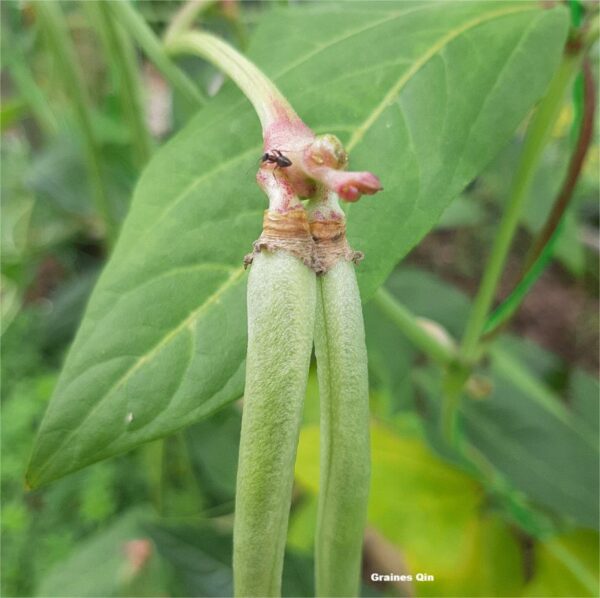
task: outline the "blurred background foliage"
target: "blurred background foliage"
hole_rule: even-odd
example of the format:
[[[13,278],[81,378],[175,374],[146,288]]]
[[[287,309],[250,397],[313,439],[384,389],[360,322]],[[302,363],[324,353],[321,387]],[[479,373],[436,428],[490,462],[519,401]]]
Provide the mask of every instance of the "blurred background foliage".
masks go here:
[[[25,492],[22,473],[66,350],[126,209],[137,178],[154,151],[184,124],[199,105],[164,77],[123,30],[107,17],[105,2],[53,2],[54,27],[41,19],[38,2],[2,1],[1,205],[2,209],[2,594],[6,596],[230,596],[232,591],[231,536],[240,413],[236,404],[173,437],[88,468],[36,492]],[[437,432],[440,373],[396,330],[374,302],[365,306],[372,395],[373,479],[364,560],[363,595],[596,596],[598,589],[598,178],[600,151],[596,135],[560,231],[552,260],[472,381],[462,410],[477,467],[470,470],[453,462]],[[461,333],[505,199],[522,141],[522,129],[493,163],[449,208],[436,228],[389,278],[386,288],[442,335],[440,325],[454,335]],[[286,596],[312,596],[312,550],[318,476],[318,393],[312,372],[300,445],[283,590]],[[565,105],[539,170],[503,284],[504,296],[512,289],[524,254],[546,219],[563,178],[574,141],[578,89]],[[254,26],[271,2],[204,2],[201,24],[243,50]],[[175,1],[139,0],[133,4],[159,38],[181,4]],[[177,64],[209,97],[217,93],[224,78],[206,63],[188,57]],[[431,583],[369,583],[372,571],[436,575]]]

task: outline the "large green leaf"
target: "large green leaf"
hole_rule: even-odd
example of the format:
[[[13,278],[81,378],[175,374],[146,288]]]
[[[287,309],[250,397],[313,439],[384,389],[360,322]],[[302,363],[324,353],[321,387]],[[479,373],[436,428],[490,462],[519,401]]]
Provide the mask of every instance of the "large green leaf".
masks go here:
[[[260,133],[256,116],[231,84],[172,141],[156,155],[140,181],[116,249],[95,290],[59,382],[33,454],[27,482],[33,487],[154,438],[164,436],[206,415],[242,394],[245,345],[245,276],[240,262],[259,232],[265,200],[251,178],[260,154]],[[387,189],[378,198],[366,198],[350,211],[349,240],[368,255],[360,268],[361,290],[366,297],[383,281],[398,259],[432,227],[444,208],[504,144],[546,86],[560,55],[567,23],[564,9],[542,10],[535,3],[421,3],[388,2],[364,5],[315,4],[271,13],[258,28],[249,56],[275,80],[308,124],[320,132],[336,132],[352,151],[352,168],[375,170]]]

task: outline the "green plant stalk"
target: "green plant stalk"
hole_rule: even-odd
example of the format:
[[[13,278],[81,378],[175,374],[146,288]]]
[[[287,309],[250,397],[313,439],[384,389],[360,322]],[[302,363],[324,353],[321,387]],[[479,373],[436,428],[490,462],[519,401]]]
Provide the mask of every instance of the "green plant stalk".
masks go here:
[[[49,135],[55,135],[58,129],[58,124],[55,116],[51,109],[43,92],[38,85],[29,67],[28,62],[19,45],[11,34],[8,27],[2,27],[2,54],[10,72],[11,78],[23,99],[28,106],[43,131]]]
[[[283,251],[263,251],[254,257],[248,280],[248,344],[245,388],[237,479],[233,554],[234,588],[236,596],[263,597],[280,595],[282,570],[293,481],[295,459],[313,340],[316,294],[314,273],[297,258]]]
[[[546,550],[551,553],[554,557],[570,570],[570,571],[577,579],[589,591],[591,596],[597,595],[598,591],[598,582],[595,573],[589,570],[585,564],[580,561],[578,557],[571,552],[563,543],[555,539],[549,539],[546,544]]]
[[[129,39],[123,32],[110,9],[108,3],[99,1],[95,5],[98,10],[100,24],[104,32],[106,50],[110,54],[118,76],[121,101],[126,118],[131,130],[131,138],[136,165],[140,170],[148,162],[153,150],[153,143],[145,119],[145,109],[141,81],[133,47]]]
[[[366,522],[370,475],[369,406],[367,358],[361,302],[353,263],[342,259],[317,281],[317,311],[315,331],[315,343],[321,407],[320,480],[315,553],[316,565],[316,596],[359,596],[363,536]]]
[[[566,175],[546,221],[534,240],[522,265],[522,271],[520,279],[511,293],[504,301],[488,318],[484,332],[484,340],[487,344],[490,339],[501,331],[552,258],[553,248],[559,236],[566,212],[572,200],[574,191],[592,141],[594,127],[596,106],[595,87],[589,58],[585,57],[583,63],[582,72],[578,74],[574,86],[575,93],[573,100],[575,116],[571,131],[577,134]]]
[[[181,34],[189,30],[200,13],[209,8],[217,0],[189,0],[184,3],[179,11],[173,16],[163,37],[166,46]]]
[[[205,104],[206,100],[199,88],[192,81],[173,61],[168,55],[162,43],[155,35],[151,29],[127,0],[106,2],[108,7],[122,26],[128,30],[152,62],[162,73],[171,84],[190,104],[201,106]]]
[[[504,267],[512,241],[518,226],[519,219],[544,148],[550,136],[552,128],[559,115],[565,93],[570,87],[574,76],[579,68],[581,60],[581,55],[566,54],[553,79],[546,95],[539,105],[528,128],[521,159],[513,184],[509,201],[501,222],[465,331],[460,350],[461,357],[468,364],[473,363],[478,357],[480,350],[479,344],[485,325]]]
[[[147,443],[142,447],[141,456],[146,472],[151,499],[156,510],[160,515],[164,515],[164,475],[165,439],[160,439]]]
[[[191,31],[181,34],[170,41],[167,47],[168,53],[188,53],[200,56],[214,65],[234,81],[252,104],[260,119],[264,131],[273,123],[285,116],[292,118],[298,118],[290,104],[271,81],[251,62],[231,46],[212,34]]]
[[[459,362],[455,361],[448,370],[444,378],[443,387],[443,398],[441,403],[440,418],[439,423],[441,432],[449,446],[455,449],[462,450],[462,439],[461,431],[458,426],[457,412],[459,407],[464,385],[468,380],[470,376],[470,368]]]
[[[513,487],[511,483],[505,478],[479,449],[467,441],[464,448],[464,458],[463,465],[473,476],[479,480],[484,487],[502,502],[510,517],[515,523],[525,531],[536,538],[540,538],[557,532],[555,526],[551,519],[531,506],[524,495]]]
[[[482,333],[487,340],[493,335],[501,330],[518,309],[529,291],[544,272],[552,259],[554,248],[562,227],[559,225],[555,230],[540,254],[523,277],[510,294],[488,317]]]
[[[56,58],[62,74],[65,93],[72,99],[72,103],[83,136],[86,161],[96,207],[103,220],[106,227],[108,243],[112,245],[116,236],[116,224],[111,212],[106,184],[102,172],[102,166],[101,151],[94,134],[89,101],[75,58],[73,49],[70,43],[59,4],[54,2],[39,2],[34,5],[40,17],[40,22],[45,31],[50,48]]]
[[[382,286],[376,293],[373,298],[374,302],[380,309],[399,329],[411,342],[433,360],[443,365],[447,365],[455,360],[455,355],[453,349],[449,346],[442,343],[424,329],[415,316],[388,291]]]

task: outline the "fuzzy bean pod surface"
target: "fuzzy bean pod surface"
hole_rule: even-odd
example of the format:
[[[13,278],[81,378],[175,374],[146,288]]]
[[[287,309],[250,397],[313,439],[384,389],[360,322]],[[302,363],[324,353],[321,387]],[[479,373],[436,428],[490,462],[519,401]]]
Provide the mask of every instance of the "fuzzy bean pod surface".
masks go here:
[[[317,281],[317,306],[315,340],[321,409],[320,483],[316,543],[316,596],[357,596],[359,591],[363,537],[366,518],[370,473],[369,417],[367,360],[362,309],[354,268],[351,262],[341,259]]]
[[[261,251],[254,258],[248,281],[248,348],[246,366],[246,378],[237,482],[234,533],[234,584],[236,596],[251,597],[279,596],[290,506],[296,453],[313,340],[316,294],[316,278],[314,273],[297,258],[283,251]]]

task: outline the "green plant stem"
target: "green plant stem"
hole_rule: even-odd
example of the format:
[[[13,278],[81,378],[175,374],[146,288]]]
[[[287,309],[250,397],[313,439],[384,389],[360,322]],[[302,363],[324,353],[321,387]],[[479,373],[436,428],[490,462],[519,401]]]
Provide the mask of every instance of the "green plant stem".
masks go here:
[[[315,555],[317,596],[358,596],[359,590],[363,538],[366,521],[370,474],[369,403],[367,358],[361,302],[353,263],[342,260],[317,280],[317,310],[315,330],[315,349],[319,382],[321,443],[320,448],[320,478]]]
[[[172,18],[166,31],[163,37],[165,45],[167,45],[180,35],[190,29],[198,15],[215,3],[216,0],[188,0]]]
[[[581,121],[578,125],[579,132],[577,142],[569,163],[567,174],[552,208],[551,212],[531,248],[524,267],[524,273],[536,261],[552,237],[561,222],[571,200],[578,179],[584,164],[586,156],[592,141],[594,127],[596,102],[595,95],[595,86],[590,62],[588,58],[584,62],[582,75],[583,83],[583,105]]]
[[[591,596],[596,596],[598,592],[598,582],[595,574],[587,568],[588,567],[562,543],[556,539],[549,539],[545,546],[546,550],[565,566],[576,578],[589,591]]]
[[[96,3],[101,24],[105,32],[107,51],[112,57],[112,62],[115,66],[118,74],[121,99],[127,122],[131,128],[131,138],[136,164],[140,170],[148,162],[153,150],[153,144],[145,120],[145,109],[141,82],[133,48],[128,37],[125,36],[109,7],[108,3],[100,1]]]
[[[251,62],[231,46],[212,34],[191,31],[180,35],[169,42],[167,49],[170,53],[188,53],[200,56],[210,62],[232,79],[252,103],[260,119],[264,132],[270,124],[281,119],[282,115],[291,118],[298,119],[295,111],[273,83]]]
[[[56,118],[49,105],[44,93],[38,85],[29,67],[28,62],[17,41],[6,26],[2,28],[2,55],[7,64],[12,79],[20,95],[28,106],[42,130],[49,135],[55,135],[58,129],[58,124]]]
[[[553,255],[554,247],[560,233],[560,229],[558,226],[552,233],[551,237],[546,239],[546,243],[542,248],[542,250],[533,263],[527,266],[528,269],[521,274],[521,278],[511,292],[497,308],[491,312],[487,319],[483,332],[483,338],[486,343],[503,330],[512,317],[517,311],[529,291],[537,281],[550,263]]]
[[[591,13],[589,17],[590,26],[585,34],[584,41],[585,48],[588,49],[600,38],[600,20],[598,17],[598,9],[597,9]]]
[[[462,450],[462,436],[459,428],[457,414],[459,407],[464,385],[468,381],[470,374],[470,369],[463,364],[457,361],[448,370],[444,378],[442,399],[439,424],[442,436],[450,447],[458,450]]]
[[[428,356],[435,361],[444,365],[448,365],[454,361],[456,356],[453,350],[450,346],[444,344],[424,329],[422,325],[418,322],[417,317],[398,301],[394,297],[389,291],[382,287],[376,292],[373,298],[373,302],[380,308],[382,312],[390,318],[407,338],[416,346]]]
[[[130,4],[127,0],[106,2],[106,4],[123,27],[127,29],[136,40],[147,56],[162,73],[175,89],[191,104],[201,106],[206,103],[206,99],[200,90],[193,82],[173,61],[168,55],[164,46],[144,20]]]
[[[111,212],[106,184],[102,172],[101,149],[95,138],[92,122],[90,103],[78,68],[59,4],[55,2],[37,2],[35,7],[40,17],[40,22],[45,31],[49,46],[60,66],[59,70],[63,78],[64,91],[71,100],[83,136],[85,155],[93,195],[97,209],[103,220],[106,227],[106,235],[109,246],[113,244],[117,233],[115,220]]]
[[[489,460],[477,447],[469,442],[465,442],[463,454],[464,458],[463,465],[488,491],[503,503],[513,521],[526,532],[537,538],[543,537],[556,532],[554,525],[551,519],[528,504],[526,497],[513,486],[510,482]]]
[[[514,179],[510,198],[503,216],[465,331],[460,350],[460,354],[466,363],[472,363],[477,359],[480,349],[479,344],[489,311],[493,302],[513,238],[517,229],[520,216],[544,148],[550,136],[552,127],[558,117],[565,93],[570,87],[573,78],[579,68],[581,57],[578,55],[566,54],[553,79],[546,95],[538,107],[528,128],[520,163]]]
[[[316,275],[297,258],[282,251],[269,252],[264,251],[254,257],[248,280],[248,343],[245,386],[236,491],[233,564],[235,596],[254,597],[279,596],[294,474],[294,467],[311,354],[315,321]]]
[[[161,515],[164,513],[164,486],[163,488],[164,476],[165,439],[159,439],[143,445],[141,455],[146,470],[151,499],[157,512]]]
[[[520,277],[512,292],[503,302],[487,319],[483,334],[486,343],[503,329],[520,305],[529,290],[537,280],[551,260],[554,246],[558,238],[565,213],[569,205],[587,153],[592,141],[596,101],[595,96],[595,87],[589,58],[585,58],[583,68],[575,83],[576,89],[581,81],[581,87],[573,101],[575,108],[575,120],[573,128],[578,134],[565,179],[555,200],[552,209],[541,230],[536,237],[522,266]]]

